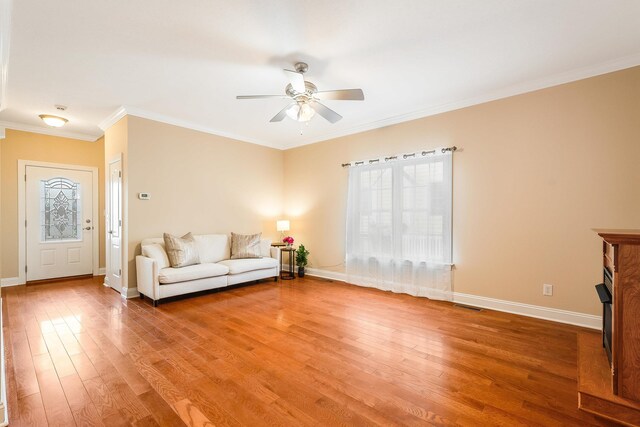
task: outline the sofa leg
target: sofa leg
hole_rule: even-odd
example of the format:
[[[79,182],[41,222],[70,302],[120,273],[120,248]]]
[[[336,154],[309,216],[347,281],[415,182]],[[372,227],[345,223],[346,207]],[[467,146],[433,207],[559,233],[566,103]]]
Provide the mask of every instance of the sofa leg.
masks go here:
[[[274,282],[277,282],[278,280],[278,276],[275,276],[274,278]]]
[[[144,299],[144,296],[141,292],[139,296],[141,298],[139,299]]]
[[[153,307],[157,307],[159,303],[159,301],[157,300],[153,300]]]

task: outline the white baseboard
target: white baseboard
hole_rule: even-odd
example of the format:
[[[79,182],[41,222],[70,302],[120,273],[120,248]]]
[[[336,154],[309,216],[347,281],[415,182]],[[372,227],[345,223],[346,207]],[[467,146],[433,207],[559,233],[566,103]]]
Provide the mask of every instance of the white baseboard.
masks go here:
[[[594,329],[602,329],[602,317],[600,316],[558,309],[515,302],[461,293],[454,292],[453,301],[461,304],[484,308],[542,319]]]
[[[602,325],[602,317],[600,316],[528,304],[473,295],[463,293],[453,292],[453,302],[462,304],[531,317],[584,327],[592,329],[601,329]],[[343,273],[311,268],[306,268],[306,273],[311,276],[346,282],[346,274]]]
[[[346,282],[346,274],[344,273],[318,269],[312,268],[305,268],[305,273],[311,276],[340,281]]]
[[[106,275],[106,268],[104,267],[100,268],[99,267],[97,274],[94,274],[94,276],[97,276]]]
[[[122,296],[127,299],[129,299],[139,297],[139,293],[137,289],[138,288],[123,288],[122,291]]]
[[[24,280],[23,282],[19,277],[11,277],[7,278],[4,278],[0,279],[0,286],[5,287],[16,286],[25,284]]]

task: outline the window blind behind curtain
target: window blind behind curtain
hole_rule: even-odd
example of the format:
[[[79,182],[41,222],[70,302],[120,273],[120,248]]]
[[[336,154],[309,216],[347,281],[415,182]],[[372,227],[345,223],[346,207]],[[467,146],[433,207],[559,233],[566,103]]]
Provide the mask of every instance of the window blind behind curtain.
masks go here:
[[[349,182],[347,208],[346,270],[349,283],[435,299],[451,300],[452,172],[452,152],[447,152],[419,158],[377,163],[349,168]]]

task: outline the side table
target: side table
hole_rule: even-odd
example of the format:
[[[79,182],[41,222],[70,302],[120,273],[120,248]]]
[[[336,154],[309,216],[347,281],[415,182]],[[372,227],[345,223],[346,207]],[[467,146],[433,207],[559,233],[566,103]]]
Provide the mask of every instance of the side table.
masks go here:
[[[283,280],[291,280],[295,278],[295,273],[294,266],[295,262],[296,248],[292,247],[280,247],[281,255],[280,278]],[[284,254],[287,253],[288,255],[287,263],[285,263],[285,259]],[[286,266],[288,269],[284,270]]]

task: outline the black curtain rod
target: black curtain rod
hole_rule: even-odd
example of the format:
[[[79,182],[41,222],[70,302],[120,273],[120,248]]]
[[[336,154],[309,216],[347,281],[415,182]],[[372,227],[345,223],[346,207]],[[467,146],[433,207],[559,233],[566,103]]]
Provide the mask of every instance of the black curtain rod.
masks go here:
[[[427,151],[424,151],[405,154],[386,157],[384,157],[384,161],[387,162],[391,160],[397,160],[399,156],[403,159],[414,158],[419,154],[424,157],[425,156],[433,154],[436,154],[436,150],[431,150]],[[366,164],[371,164],[376,163],[381,161],[381,158],[377,158],[375,159],[371,159],[367,161],[358,161],[346,163],[341,164],[342,167],[359,166]],[[441,153],[451,152],[455,152],[457,149],[456,145],[451,147],[445,147],[440,149]]]

